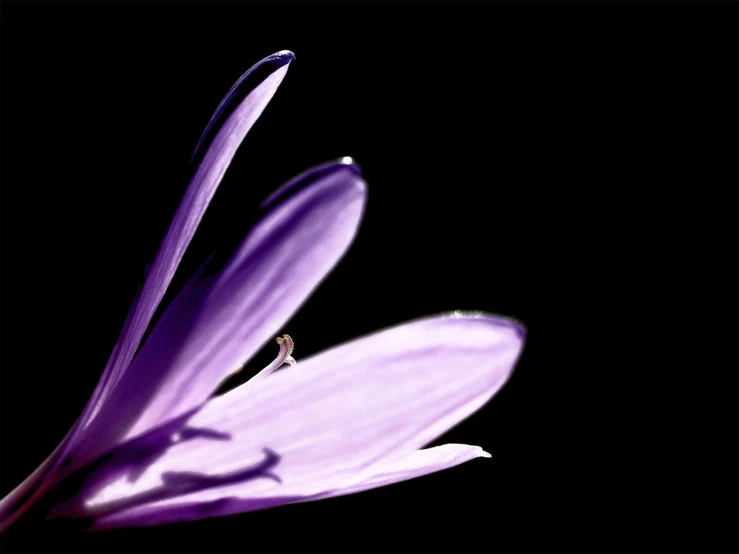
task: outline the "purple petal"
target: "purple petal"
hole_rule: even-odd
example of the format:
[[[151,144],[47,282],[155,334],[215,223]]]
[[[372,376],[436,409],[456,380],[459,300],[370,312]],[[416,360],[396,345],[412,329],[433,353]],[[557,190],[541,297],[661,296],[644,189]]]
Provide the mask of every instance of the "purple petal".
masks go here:
[[[158,305],[161,300],[217,186],[243,138],[269,102],[285,75],[290,61],[294,59],[293,53],[283,51],[268,57],[256,64],[245,73],[224,99],[211,120],[196,149],[193,159],[197,164],[192,179],[149,271],[145,283],[130,309],[121,334],[92,397],[73,427],[60,444],[36,471],[0,503],[0,518],[7,524],[11,513],[19,514],[34,496],[39,486],[52,475],[61,460],[81,438],[84,427],[92,421],[129,365]]]
[[[291,52],[284,51],[273,55],[260,61],[247,71],[232,88],[216,110],[197,146],[193,158],[200,161],[151,267],[142,290],[131,309],[118,342],[114,349],[99,385],[91,400],[94,404],[84,425],[89,425],[131,361],[149,324],[214,193],[239,146],[250,129],[261,114],[281,83],[294,56]]]
[[[105,514],[105,505],[161,487],[164,475],[201,476],[202,490],[150,504],[163,510],[180,504],[212,502],[230,496],[250,501],[253,507],[331,496],[335,491],[369,482],[387,470],[387,464],[417,450],[481,407],[507,381],[520,354],[524,334],[520,325],[509,320],[492,316],[458,314],[416,321],[339,346],[262,380],[253,381],[209,402],[187,425],[229,435],[229,441],[199,439],[178,442],[147,468],[135,483],[121,478],[100,491],[88,494],[87,499]],[[240,482],[235,476],[264,462],[266,451],[276,453],[278,461],[256,477],[253,472]]]
[[[203,283],[192,282],[180,297],[175,300],[154,330],[99,417],[99,422],[90,428],[84,447],[98,450],[77,453],[86,459],[100,450],[99,445],[134,437],[205,402],[222,380],[247,361],[264,343],[273,338],[343,255],[356,233],[364,207],[366,187],[353,164],[335,163],[317,172],[307,172],[300,177],[301,183],[292,186],[293,193],[274,206],[252,230],[222,272]]]

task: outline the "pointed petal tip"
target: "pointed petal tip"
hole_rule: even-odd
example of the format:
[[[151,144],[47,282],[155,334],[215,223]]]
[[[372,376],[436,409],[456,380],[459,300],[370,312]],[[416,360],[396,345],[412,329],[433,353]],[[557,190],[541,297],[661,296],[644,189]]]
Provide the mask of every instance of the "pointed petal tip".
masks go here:
[[[361,169],[352,157],[344,156],[344,157],[315,166],[298,175],[279,188],[273,193],[262,203],[261,208],[264,209],[274,205],[278,199],[286,197],[286,195],[309,185],[319,179],[324,178],[335,172],[348,169],[354,173],[357,177],[362,177]],[[352,185],[357,187],[364,188],[366,184],[355,179]]]
[[[489,453],[483,450],[482,449],[478,455],[478,457],[487,458],[492,458],[492,455]]]
[[[276,63],[277,67],[281,67],[295,60],[296,58],[295,54],[291,51],[287,50],[282,50],[277,52],[268,58],[267,59]]]
[[[258,91],[260,86],[272,76],[295,59],[294,53],[288,50],[282,50],[264,58],[259,61],[242,74],[219,104],[201,136],[188,163],[199,162],[205,151],[216,135],[219,129],[238,107],[249,95]],[[262,91],[261,95],[265,101],[260,108],[256,109],[252,106],[252,110],[259,115],[276,90]],[[284,72],[277,83],[277,87],[284,76]]]

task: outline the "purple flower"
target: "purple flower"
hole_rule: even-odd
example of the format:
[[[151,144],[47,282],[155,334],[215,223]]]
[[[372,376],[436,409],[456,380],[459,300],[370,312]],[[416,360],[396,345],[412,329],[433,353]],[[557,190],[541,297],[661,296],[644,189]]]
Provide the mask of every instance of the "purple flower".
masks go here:
[[[292,338],[280,335],[277,359],[248,382],[220,396],[213,395],[223,380],[241,368],[265,343],[274,337],[343,255],[358,229],[366,198],[366,184],[350,158],[312,168],[286,184],[264,203],[262,216],[224,267],[212,275],[202,270],[188,282],[155,325],[143,346],[141,341],[208,204],[239,145],[281,83],[294,56],[289,52],[280,52],[259,62],[242,76],[219,105],[192,155],[193,177],[131,311],[101,379],[85,409],[63,441],[31,476],[0,502],[0,528],[4,530],[25,514],[76,520],[94,529],[165,523],[247,511],[358,492],[438,471],[487,454],[480,447],[456,444],[422,448],[485,404],[509,378],[521,351],[526,330],[519,323],[499,316],[459,312],[418,320],[364,337],[295,363]]]

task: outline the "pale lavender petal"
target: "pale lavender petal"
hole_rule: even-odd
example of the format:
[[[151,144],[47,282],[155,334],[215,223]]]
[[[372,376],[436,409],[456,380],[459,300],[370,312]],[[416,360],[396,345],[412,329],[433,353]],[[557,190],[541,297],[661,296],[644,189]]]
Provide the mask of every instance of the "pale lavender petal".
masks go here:
[[[332,490],[324,494],[305,497],[275,497],[264,499],[240,498],[239,486],[224,487],[217,491],[220,496],[216,500],[188,501],[183,498],[176,502],[146,505],[136,509],[123,511],[96,521],[95,528],[100,530],[118,527],[147,526],[200,519],[215,516],[221,516],[257,510],[291,503],[311,501],[357,493],[419,477],[453,467],[479,457],[491,457],[479,447],[459,444],[446,444],[441,446],[410,452],[391,462],[379,464],[376,469],[377,473],[356,483]]]
[[[202,486],[200,492],[188,487],[186,494],[151,504],[164,510],[179,503],[210,502],[232,495],[261,506],[287,498],[295,501],[324,496],[335,490],[354,486],[381,473],[383,464],[415,451],[481,407],[493,396],[511,375],[524,341],[523,327],[514,321],[489,315],[456,313],[448,316],[424,319],[369,336],[332,349],[267,378],[247,384],[209,402],[187,425],[228,435],[227,441],[200,439],[175,442],[164,455],[152,463],[134,483],[122,477],[97,491],[86,491],[86,498],[101,515],[127,498],[160,488],[174,475]],[[268,459],[267,451],[277,456],[256,477],[253,471]],[[249,478],[239,479],[245,470]]]
[[[200,140],[193,156],[194,174],[154,261],[149,270],[144,284],[130,309],[119,338],[98,384],[81,415],[67,435],[44,463],[0,504],[0,516],[5,522],[9,521],[11,512],[17,515],[38,495],[41,483],[47,488],[60,462],[76,444],[82,442],[85,428],[93,420],[129,365],[191,239],[224,173],[243,138],[262,112],[280,84],[294,55],[283,50],[261,61],[248,70],[234,86],[218,108]]]
[[[99,418],[99,422],[90,428],[86,443],[74,454],[86,459],[99,452],[98,446],[134,437],[205,402],[222,380],[248,360],[266,342],[272,339],[343,255],[356,233],[364,207],[366,187],[355,166],[349,163],[337,162],[299,176],[300,183],[292,187],[292,193],[273,206],[251,231],[227,266],[205,283],[192,283],[182,296],[173,302],[130,367]]]

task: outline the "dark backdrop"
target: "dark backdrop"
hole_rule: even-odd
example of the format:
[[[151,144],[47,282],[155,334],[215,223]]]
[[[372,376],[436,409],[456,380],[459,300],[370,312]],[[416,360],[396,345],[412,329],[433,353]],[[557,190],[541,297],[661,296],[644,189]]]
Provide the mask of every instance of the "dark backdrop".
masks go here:
[[[728,551],[737,549],[737,225],[737,3],[688,4],[386,3],[106,3],[2,3],[2,494],[13,488],[50,453],[77,417],[98,379],[131,301],[185,188],[186,162],[214,108],[238,76],[258,59],[288,48],[298,55],[278,93],[242,145],[183,263],[175,287],[213,250],[245,235],[250,211],[282,182],[311,165],[349,154],[361,165],[371,190],[366,217],[353,249],[285,329],[299,344],[298,358],[379,328],[443,310],[473,309],[515,316],[530,328],[525,352],[511,381],[492,402],[440,440],[481,445],[494,455],[435,475],[354,496],[199,522],[86,536],[58,535],[47,530],[8,534],[5,550],[80,551]]]

